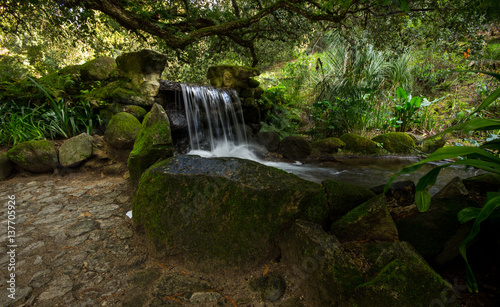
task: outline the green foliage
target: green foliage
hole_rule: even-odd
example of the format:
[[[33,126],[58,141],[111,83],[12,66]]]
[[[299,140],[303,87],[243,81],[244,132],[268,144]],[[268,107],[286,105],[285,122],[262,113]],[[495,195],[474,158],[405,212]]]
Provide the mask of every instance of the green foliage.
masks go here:
[[[443,97],[430,101],[426,98],[413,96],[402,88],[398,87],[396,91],[396,98],[390,97],[395,104],[392,108],[393,112],[392,117],[389,121],[388,126],[396,129],[396,131],[405,132],[414,128],[415,124],[425,125],[429,116],[428,107],[446,97]]]
[[[61,97],[52,96],[48,91],[55,92],[54,90],[48,90],[33,79],[28,77],[28,79],[46,98],[48,102],[42,102],[36,105],[28,101],[25,106],[23,101],[3,100],[0,104],[0,144],[10,144],[15,145],[25,141],[61,137],[67,138],[78,134],[84,131],[89,134],[92,134],[93,129],[100,125],[100,117],[95,113],[89,101],[81,101],[77,104],[73,104]]]
[[[301,123],[301,114],[299,110],[293,107],[293,103],[286,97],[287,90],[285,86],[282,85],[273,87],[266,90],[258,101],[262,111],[263,110],[267,110],[263,118],[261,131],[272,132],[278,132],[282,138],[292,135],[295,135],[297,130]]]
[[[22,142],[33,140],[45,139],[45,135],[47,132],[47,127],[44,123],[42,117],[44,111],[41,107],[19,106],[13,102],[0,105],[0,144],[9,144],[16,145]]]
[[[397,176],[414,172],[426,163],[440,161],[448,159],[457,159],[455,160],[435,167],[420,179],[416,187],[415,201],[418,209],[422,212],[428,210],[431,204],[431,196],[427,189],[430,186],[434,185],[441,170],[452,165],[463,165],[482,169],[500,175],[500,142],[495,138],[484,143],[480,148],[476,147],[456,146],[441,148],[436,151],[423,160],[404,168],[392,177],[386,185],[386,192]],[[478,292],[478,283],[469,264],[466,254],[467,243],[471,241],[479,232],[481,223],[493,214],[498,216],[500,205],[500,193],[489,193],[485,203],[481,209],[477,209],[467,208],[459,212],[458,217],[461,222],[465,222],[474,219],[474,223],[468,236],[462,243],[460,247],[460,252],[466,263],[467,286],[471,292]],[[466,132],[475,131],[491,131],[500,129],[500,119],[472,119],[445,130],[440,135],[454,131],[459,130]],[[476,110],[476,113],[485,109],[500,97],[500,86],[494,92],[490,94]],[[500,81],[500,74],[496,73],[482,72],[491,75]]]

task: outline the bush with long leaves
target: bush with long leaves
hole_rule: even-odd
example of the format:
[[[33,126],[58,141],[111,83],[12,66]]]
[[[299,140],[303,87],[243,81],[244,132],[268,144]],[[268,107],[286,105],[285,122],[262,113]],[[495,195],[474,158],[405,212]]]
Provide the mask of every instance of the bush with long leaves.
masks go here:
[[[431,204],[431,196],[427,189],[430,186],[434,185],[441,170],[452,165],[464,165],[484,170],[496,174],[500,175],[500,140],[496,139],[491,141],[486,142],[479,147],[456,146],[444,147],[431,154],[425,159],[402,169],[398,173],[391,177],[385,188],[386,192],[397,176],[414,172],[426,163],[451,159],[457,159],[452,162],[445,163],[434,168],[421,178],[416,187],[415,201],[417,207],[420,212],[424,212],[428,210]],[[458,213],[458,220],[462,223],[469,221],[474,220],[470,233],[462,243],[459,248],[460,253],[465,261],[466,265],[467,288],[472,292],[478,292],[478,283],[475,277],[468,261],[466,252],[467,244],[475,238],[480,230],[480,224],[488,218],[496,218],[500,217],[500,191],[493,191],[487,194],[486,201],[482,208],[465,208]],[[460,130],[466,133],[473,131],[488,131],[500,129],[500,119],[496,118],[492,119],[472,119],[443,131],[438,135],[442,135],[454,131]],[[475,114],[486,108],[497,100],[500,96],[500,86],[495,91],[488,96],[475,111]],[[469,71],[482,73],[490,75],[500,81],[500,74],[481,71]]]

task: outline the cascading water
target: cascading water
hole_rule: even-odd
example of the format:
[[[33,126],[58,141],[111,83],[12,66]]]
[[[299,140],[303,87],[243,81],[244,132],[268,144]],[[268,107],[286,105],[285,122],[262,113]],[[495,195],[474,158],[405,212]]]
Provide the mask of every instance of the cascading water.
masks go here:
[[[234,90],[224,89],[194,85],[189,85],[180,83],[182,100],[177,99],[176,103],[184,103],[185,115],[189,134],[190,150],[187,154],[196,155],[208,158],[219,157],[233,157],[251,160],[292,173],[307,180],[319,183],[326,179],[338,180],[367,187],[372,187],[379,184],[385,184],[391,175],[404,166],[416,162],[416,160],[392,159],[374,158],[359,165],[353,165],[347,162],[328,167],[313,165],[302,165],[298,161],[294,164],[290,163],[264,161],[258,158],[253,149],[258,147],[248,144],[246,135],[243,115],[240,100]],[[458,176],[464,177],[462,171],[455,168],[446,168],[443,173],[449,172],[449,179]],[[406,176],[406,180],[416,181],[426,173],[421,171]],[[432,195],[440,189],[447,181],[435,185],[431,191]],[[477,174],[468,174],[467,177]]]
[[[226,89],[218,89],[211,87],[184,84],[180,84],[182,89],[182,94],[185,107],[190,143],[190,147],[192,151],[213,151],[220,147],[226,147],[232,145],[246,145],[247,141],[244,128],[244,120],[241,108],[241,103],[234,89],[231,96]]]

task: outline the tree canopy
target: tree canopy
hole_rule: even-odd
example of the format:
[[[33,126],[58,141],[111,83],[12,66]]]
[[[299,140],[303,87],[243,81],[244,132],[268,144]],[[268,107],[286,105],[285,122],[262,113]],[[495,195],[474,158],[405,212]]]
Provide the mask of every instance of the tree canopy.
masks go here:
[[[368,30],[379,43],[388,44],[393,39],[401,39],[400,30],[415,22],[433,25],[433,32],[446,28],[456,33],[465,33],[481,22],[494,5],[495,0],[441,0],[254,0],[248,1],[230,0],[18,0],[0,0],[0,30],[5,33],[15,34],[24,33],[36,33],[48,41],[52,39],[58,41],[63,37],[72,36],[77,41],[84,41],[103,32],[107,33],[102,39],[125,28],[140,41],[157,44],[162,51],[170,50],[176,53],[178,58],[185,61],[200,55],[199,43],[204,42],[206,49],[216,54],[228,46],[248,56],[251,65],[256,66],[261,58],[269,56],[269,51],[265,44],[271,42],[285,42],[295,44],[308,43],[320,33],[336,28],[348,38],[358,27]],[[103,48],[97,43],[93,43],[93,49]]]

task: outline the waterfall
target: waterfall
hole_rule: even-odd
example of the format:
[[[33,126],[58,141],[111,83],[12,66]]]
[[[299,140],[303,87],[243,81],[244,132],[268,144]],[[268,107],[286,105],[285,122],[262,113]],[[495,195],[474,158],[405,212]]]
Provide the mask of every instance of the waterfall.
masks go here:
[[[245,146],[247,142],[245,131],[244,120],[240,101],[235,91],[231,89],[219,89],[211,87],[185,84],[181,83],[182,95],[182,100],[184,104],[191,151],[205,151],[212,152],[219,148],[235,146]]]

